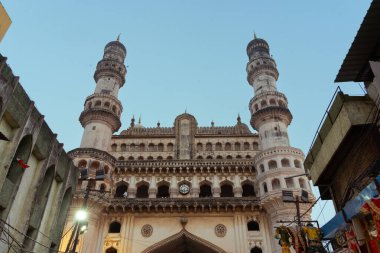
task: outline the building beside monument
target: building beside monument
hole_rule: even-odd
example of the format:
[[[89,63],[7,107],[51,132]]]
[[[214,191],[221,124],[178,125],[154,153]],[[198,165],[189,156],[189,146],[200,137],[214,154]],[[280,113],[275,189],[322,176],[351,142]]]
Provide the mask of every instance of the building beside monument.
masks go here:
[[[78,176],[77,171],[71,159],[63,149],[63,144],[58,142],[57,135],[52,132],[41,113],[37,109],[34,102],[30,99],[19,82],[19,77],[15,76],[10,68],[6,63],[6,58],[0,55],[0,192],[0,252],[55,252],[59,245],[69,206],[76,188]]]
[[[196,118],[188,112],[175,117],[173,127],[162,127],[159,122],[156,127],[146,127],[132,118],[128,128],[115,134],[121,127],[120,115],[123,109],[122,103],[118,98],[118,90],[124,86],[127,70],[124,63],[127,53],[126,48],[119,40],[108,43],[105,48],[103,58],[97,65],[94,77],[96,84],[94,93],[86,98],[80,119],[84,132],[80,147],[69,152],[81,174],[81,179],[66,224],[67,229],[73,225],[75,212],[82,207],[86,189],[95,190],[90,192],[88,202],[89,209],[88,232],[80,235],[77,251],[83,253],[195,252],[199,253],[214,252],[244,253],[281,252],[273,232],[279,220],[293,220],[296,212],[294,203],[283,203],[282,190],[288,190],[299,196],[304,189],[313,198],[306,176],[287,178],[291,176],[303,174],[304,153],[290,145],[287,129],[292,120],[286,96],[277,90],[278,71],[274,60],[269,53],[269,46],[266,41],[255,37],[248,45],[247,52],[249,59],[247,66],[248,83],[253,87],[255,95],[249,103],[251,115],[251,126],[258,132],[254,134],[238,115],[235,126],[227,126],[198,126]],[[60,250],[65,251],[70,234],[62,239]],[[301,204],[301,213],[307,211],[309,205]]]

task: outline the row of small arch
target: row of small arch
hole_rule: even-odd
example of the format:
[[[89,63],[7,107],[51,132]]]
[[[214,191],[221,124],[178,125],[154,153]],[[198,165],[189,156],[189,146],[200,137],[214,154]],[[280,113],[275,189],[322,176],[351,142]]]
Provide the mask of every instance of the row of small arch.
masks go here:
[[[273,160],[270,160],[268,163],[268,169],[270,170],[279,168],[278,167],[277,161]],[[280,161],[281,165],[281,167],[288,168],[286,167],[291,167],[290,160],[286,158],[285,158]],[[300,161],[296,159],[293,161],[295,169],[296,168],[302,168],[302,165]],[[259,165],[260,171],[262,173],[266,172],[265,171],[264,163]]]
[[[281,189],[281,184],[279,179],[278,178],[274,178],[271,182],[272,190],[276,190]],[[288,188],[295,188],[293,178],[287,178],[288,179],[285,179],[287,189]],[[298,180],[299,184],[302,189],[308,189],[306,182],[303,178],[299,178]],[[263,182],[262,185],[264,193],[267,193],[268,191],[268,187],[266,182]]]
[[[230,151],[234,150],[237,151],[241,151],[258,150],[259,146],[257,142],[253,142],[251,145],[249,142],[245,142],[242,144],[239,142],[235,142],[233,145],[229,142],[224,143],[224,146],[221,142],[217,142],[214,146],[211,142],[203,143],[197,142],[196,147],[197,151]],[[147,146],[148,148],[146,149],[146,145],[144,143],[136,144],[133,143],[128,145],[124,143],[120,145],[120,151],[141,152],[147,151],[152,152],[162,152],[166,151],[171,152],[175,149],[173,143],[167,143],[165,151],[165,145],[162,143],[157,144],[149,143]],[[118,151],[118,145],[115,143],[111,145],[111,151],[115,152]]]
[[[102,104],[101,100],[96,100],[94,104],[94,106],[93,105],[91,101],[87,103],[87,109],[90,109],[94,107],[99,107],[103,106],[104,107],[109,109],[113,112],[119,116],[120,116],[121,113],[119,109],[118,111],[116,105],[112,105],[112,107],[111,108],[111,103],[108,101],[107,101]]]
[[[162,143],[157,144],[149,143],[147,146],[149,147],[146,150],[146,145],[143,143],[138,144],[132,143],[128,145],[124,143],[120,145],[120,151],[139,152],[149,151],[150,152],[164,152],[164,144]],[[168,143],[166,146],[166,151],[171,152],[174,150],[174,146],[173,143]],[[118,145],[115,143],[111,145],[111,151],[115,152],[118,151]]]
[[[130,155],[127,159],[123,156],[121,156],[117,158],[120,161],[129,160],[127,161],[139,160],[163,160],[165,159],[161,156],[156,156],[158,157],[154,158],[151,156],[149,156],[145,159],[144,158],[143,156],[140,156],[135,159],[135,157],[131,156]],[[210,159],[232,159],[234,158],[233,156],[229,155],[228,155],[224,158],[223,156],[219,155],[214,158],[213,156],[209,155],[205,157],[201,156],[197,156],[196,158],[197,160]],[[237,159],[243,159],[243,158],[247,159],[251,159],[252,157],[249,155],[244,156],[238,155],[236,156],[235,157]],[[166,156],[166,160],[173,160],[173,158],[172,156],[168,156],[167,158]]]
[[[262,108],[264,108],[270,106],[278,106],[282,107],[287,108],[286,104],[283,100],[279,99],[277,102],[274,98],[272,98],[268,100],[269,101],[263,99],[263,100],[258,101],[258,102],[253,104],[253,107],[255,111],[257,111]]]

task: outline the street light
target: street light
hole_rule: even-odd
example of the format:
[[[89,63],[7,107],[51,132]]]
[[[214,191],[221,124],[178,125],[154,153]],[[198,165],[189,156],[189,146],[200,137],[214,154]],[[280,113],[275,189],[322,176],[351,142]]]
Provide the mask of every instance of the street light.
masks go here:
[[[75,220],[79,222],[82,222],[87,220],[87,218],[88,214],[86,210],[81,209],[77,211],[75,215]]]

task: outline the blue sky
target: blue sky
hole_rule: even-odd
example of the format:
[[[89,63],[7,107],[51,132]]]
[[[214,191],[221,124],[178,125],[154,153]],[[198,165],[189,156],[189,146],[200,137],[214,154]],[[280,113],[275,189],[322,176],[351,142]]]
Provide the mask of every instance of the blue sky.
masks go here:
[[[246,47],[256,31],[258,37],[266,39],[269,43],[280,73],[278,89],[287,95],[294,119],[289,129],[292,146],[301,148],[306,155],[318,125],[337,86],[333,81],[353,40],[370,4],[370,0],[313,1],[295,0],[290,1],[274,0],[238,0],[232,1],[222,0],[192,1],[156,0],[130,1],[70,0],[62,1],[40,0],[36,1],[22,0],[1,0],[13,23],[0,45],[0,52],[8,58],[8,63],[19,77],[21,83],[58,137],[59,141],[64,143],[67,151],[79,146],[83,130],[78,120],[86,96],[93,93],[95,86],[93,75],[97,62],[101,59],[105,43],[115,39],[119,33],[128,51],[126,61],[128,72],[125,85],[118,95],[124,106],[122,117],[122,130],[128,127],[132,115],[141,115],[143,126],[155,126],[159,119],[161,126],[172,126],[175,117],[186,110],[196,117],[199,125],[208,126],[213,119],[216,125],[234,125],[239,112],[243,122],[249,124],[248,102],[253,97],[253,89],[247,84],[245,67],[247,62]],[[357,83],[341,84],[342,90],[350,94],[364,94]],[[320,217],[322,224],[334,214],[332,206],[329,202]],[[318,217],[323,201],[313,211],[314,218]]]

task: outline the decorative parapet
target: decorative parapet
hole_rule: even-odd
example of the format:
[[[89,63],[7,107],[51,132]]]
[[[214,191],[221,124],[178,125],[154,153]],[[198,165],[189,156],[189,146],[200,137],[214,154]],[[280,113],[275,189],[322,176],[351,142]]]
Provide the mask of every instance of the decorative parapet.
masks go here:
[[[261,209],[260,203],[260,199],[256,197],[241,197],[239,198],[181,198],[137,199],[111,198],[103,201],[102,203],[105,208],[105,211],[110,212],[188,212],[190,211],[195,212],[199,211],[204,212],[210,212],[214,211],[219,212],[226,211],[252,211]]]
[[[92,148],[78,148],[68,152],[68,155],[73,159],[79,157],[88,156],[97,159],[102,160],[108,162],[113,165],[115,164],[116,160],[114,157],[107,152]]]
[[[267,117],[273,118],[273,115],[275,115],[280,118],[281,118],[286,121],[287,126],[291,123],[292,119],[292,115],[288,108],[279,106],[269,106],[259,110],[252,114],[250,123],[256,130],[258,127],[257,125]]]
[[[269,156],[276,155],[294,155],[299,157],[303,159],[304,155],[304,153],[300,149],[288,146],[284,146],[286,147],[275,147],[267,149],[266,150],[261,152],[254,157],[254,163],[256,164],[262,159]]]
[[[118,131],[121,125],[121,122],[118,115],[110,109],[101,108],[93,107],[94,108],[87,109],[82,112],[80,116],[79,121],[80,121],[82,126],[85,127],[88,121],[95,120],[99,120],[104,121],[109,123],[112,128],[112,132]]]
[[[252,107],[252,104],[258,100],[262,99],[264,96],[264,98],[268,96],[275,96],[283,98],[286,102],[287,104],[288,102],[287,98],[283,93],[276,91],[267,91],[256,94],[250,101],[249,104],[249,109],[253,108]]]
[[[86,96],[85,104],[90,100],[94,99],[92,98],[103,99],[107,99],[111,100],[115,103],[117,104],[120,109],[121,112],[123,108],[123,107],[121,102],[118,99],[118,98],[112,95],[103,93],[95,93],[91,95],[87,97]]]

